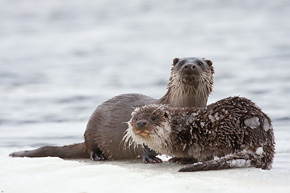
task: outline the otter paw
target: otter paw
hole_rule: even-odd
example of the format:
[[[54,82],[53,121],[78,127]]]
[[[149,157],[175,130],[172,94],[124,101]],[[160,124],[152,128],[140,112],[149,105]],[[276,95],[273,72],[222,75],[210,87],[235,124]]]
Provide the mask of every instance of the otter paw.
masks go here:
[[[158,163],[162,163],[162,160],[156,157],[158,154],[153,150],[149,148],[145,145],[142,147],[144,147],[142,155],[142,159],[144,163],[154,163],[152,164]]]
[[[168,160],[168,161],[172,163],[176,163],[181,165],[192,164],[197,162],[198,161],[194,158],[182,158],[174,157]]]
[[[158,163],[162,163],[162,160],[160,158],[154,157],[145,157],[144,159],[143,157],[143,162],[146,163],[152,163],[153,164]]]
[[[176,162],[182,158],[175,157],[173,157],[169,159],[168,162],[173,163],[178,163]]]
[[[94,152],[92,151],[90,155],[91,160],[96,161],[104,161],[108,159],[100,152]]]

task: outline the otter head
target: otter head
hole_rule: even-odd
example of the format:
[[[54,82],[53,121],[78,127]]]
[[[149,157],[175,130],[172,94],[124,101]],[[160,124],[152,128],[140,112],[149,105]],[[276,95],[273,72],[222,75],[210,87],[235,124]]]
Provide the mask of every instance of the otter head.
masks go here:
[[[200,79],[202,79],[202,76],[206,75],[210,77],[212,80],[212,75],[214,74],[214,70],[212,65],[212,61],[201,58],[190,57],[188,58],[177,58],[173,59],[172,76],[177,78],[173,81],[178,81],[182,84],[195,87],[196,88],[198,88],[198,84],[200,83]]]
[[[209,94],[212,92],[213,83],[213,79],[214,69],[211,61],[206,59],[190,57],[191,58],[177,58],[173,59],[173,65],[171,70],[171,74],[170,81],[168,85],[168,91],[166,95],[163,99],[168,99],[163,103],[167,102],[170,106],[181,107],[205,107],[208,99]]]
[[[129,122],[128,123],[128,128],[124,137],[125,142],[135,143],[135,145],[141,144],[139,145],[145,144],[150,148],[160,153],[166,153],[169,149],[167,146],[171,143],[170,140],[171,129],[170,124],[170,116],[165,105],[145,105],[145,106],[139,107],[135,109]]]

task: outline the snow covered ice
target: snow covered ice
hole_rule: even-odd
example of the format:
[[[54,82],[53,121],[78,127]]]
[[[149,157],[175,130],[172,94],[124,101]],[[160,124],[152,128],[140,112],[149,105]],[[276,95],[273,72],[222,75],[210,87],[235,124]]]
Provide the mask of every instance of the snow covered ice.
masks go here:
[[[154,0],[127,0],[123,1],[111,0],[86,1],[76,0],[64,1],[52,0],[48,1],[26,0],[1,0],[0,13],[0,172],[0,192],[8,193],[21,192],[66,192],[70,193],[93,192],[147,192],[151,191],[174,192],[290,192],[290,63],[290,23],[290,2],[285,0],[266,1],[260,0],[231,1],[219,0],[202,1]],[[181,166],[165,162],[161,164],[149,165],[134,161],[93,162],[89,160],[64,160],[57,158],[10,158],[8,154],[15,151],[35,148],[44,145],[64,145],[83,141],[83,134],[90,115],[100,103],[118,94],[133,92],[140,93],[158,98],[165,93],[173,57],[206,57],[212,61],[215,68],[214,90],[207,103],[211,103],[226,97],[239,95],[250,99],[272,118],[276,141],[276,153],[272,170],[268,171],[252,168],[190,173],[177,173]]]
[[[276,191],[283,192],[289,192],[289,180],[290,176],[289,165],[289,153],[282,153],[278,154],[272,170],[268,171],[253,168],[249,168],[191,173],[178,173],[177,171],[182,166],[165,162],[161,164],[144,164],[137,161],[125,161],[97,162],[86,160],[74,161],[57,158],[10,158],[6,155],[11,151],[16,150],[15,148],[0,148],[1,158],[0,162],[1,166],[6,166],[0,168],[1,176],[0,187],[6,192],[63,192],[67,193],[76,192],[125,192],[146,192],[150,191],[173,192],[241,192],[270,192]]]
[[[260,126],[260,121],[258,117],[252,117],[250,118],[249,118],[244,121],[245,125],[253,129],[254,129]]]

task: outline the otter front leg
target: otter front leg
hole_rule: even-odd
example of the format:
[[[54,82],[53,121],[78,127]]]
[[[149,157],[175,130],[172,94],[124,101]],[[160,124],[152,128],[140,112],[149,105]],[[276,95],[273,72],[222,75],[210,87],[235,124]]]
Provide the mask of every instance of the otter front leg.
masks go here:
[[[153,150],[149,148],[145,145],[143,145],[142,157],[142,161],[145,163],[162,163],[162,160],[156,157],[158,154]]]

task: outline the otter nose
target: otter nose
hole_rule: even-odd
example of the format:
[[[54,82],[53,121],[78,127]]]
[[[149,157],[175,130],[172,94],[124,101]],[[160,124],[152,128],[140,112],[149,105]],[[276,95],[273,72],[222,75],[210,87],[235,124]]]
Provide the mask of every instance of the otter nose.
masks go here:
[[[138,127],[142,127],[146,125],[146,121],[140,120],[142,121],[138,121],[137,124]]]
[[[184,74],[191,75],[197,75],[199,71],[196,65],[197,64],[192,64],[193,63],[189,64],[185,64],[187,65],[183,66],[182,71]]]
[[[193,64],[188,64],[183,67],[187,70],[191,69],[192,70],[193,70],[197,67]]]

